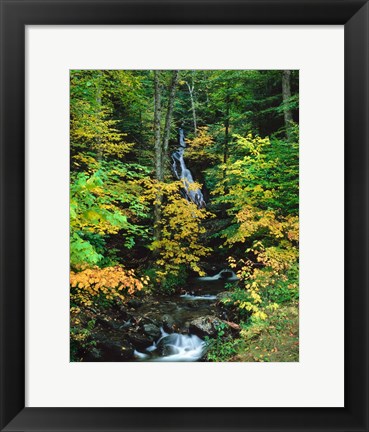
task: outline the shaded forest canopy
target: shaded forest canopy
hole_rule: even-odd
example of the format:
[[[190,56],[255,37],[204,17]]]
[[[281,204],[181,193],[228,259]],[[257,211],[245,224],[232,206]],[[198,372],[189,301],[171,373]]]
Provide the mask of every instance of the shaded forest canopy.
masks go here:
[[[239,280],[220,301],[229,311],[228,315],[245,333],[267,321],[280,307],[298,301],[298,262],[299,158],[298,131],[299,71],[267,70],[183,70],[179,71],[73,70],[70,74],[70,251],[71,279],[71,333],[76,353],[88,348],[89,332],[82,317],[84,308],[105,308],[126,303],[137,296],[170,295],[185,287],[189,278],[213,274],[225,267],[237,273]],[[189,188],[201,189],[206,206],[199,206],[183,194],[183,182],[174,176],[172,155],[179,147],[178,129],[184,129],[186,145],[183,158],[195,181]],[[221,346],[214,345],[208,360],[218,360],[221,356]]]

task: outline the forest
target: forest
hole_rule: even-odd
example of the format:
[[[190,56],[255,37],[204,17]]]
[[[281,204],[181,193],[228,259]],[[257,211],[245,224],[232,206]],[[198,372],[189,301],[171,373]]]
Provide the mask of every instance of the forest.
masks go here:
[[[299,72],[295,70],[70,70],[70,360],[75,362],[174,361],[230,362],[299,362]]]

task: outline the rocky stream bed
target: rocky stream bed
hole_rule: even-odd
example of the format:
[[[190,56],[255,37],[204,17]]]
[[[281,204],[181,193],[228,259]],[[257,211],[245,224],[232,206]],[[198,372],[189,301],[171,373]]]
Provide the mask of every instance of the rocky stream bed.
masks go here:
[[[194,279],[188,287],[175,296],[146,296],[141,299],[133,299],[123,306],[111,308],[103,312],[98,312],[91,308],[85,311],[84,321],[93,323],[89,337],[90,341],[87,348],[78,353],[79,360],[87,362],[92,361],[108,362],[141,361],[206,361],[206,347],[205,338],[216,337],[218,327],[223,321],[227,330],[236,336],[239,330],[238,325],[230,321],[225,310],[218,300],[225,295],[225,282],[235,281],[235,275],[231,272],[223,271],[216,275],[208,277]]]

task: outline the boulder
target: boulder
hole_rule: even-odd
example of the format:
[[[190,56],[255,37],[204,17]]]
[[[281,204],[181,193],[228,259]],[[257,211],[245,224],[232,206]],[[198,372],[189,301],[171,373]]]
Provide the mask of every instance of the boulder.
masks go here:
[[[162,324],[164,331],[170,333],[174,331],[173,327],[175,323],[174,319],[169,315],[163,315],[162,320]]]
[[[139,351],[143,351],[144,350],[151,345],[152,345],[153,340],[151,337],[136,331],[132,331],[128,333],[128,338],[131,343],[135,349]]]
[[[214,316],[205,316],[197,318],[190,323],[189,328],[190,333],[196,334],[197,336],[202,337],[208,336],[209,337],[213,337],[217,335],[217,328],[222,321],[218,318]]]
[[[229,298],[230,296],[230,292],[228,291],[223,291],[219,293],[218,292],[217,297],[216,295],[218,301],[225,298]]]
[[[152,341],[156,340],[161,336],[161,332],[159,327],[154,324],[150,323],[149,324],[145,324],[143,325],[143,329],[144,333],[152,339]]]
[[[111,334],[106,334],[100,333],[95,335],[94,339],[96,346],[89,349],[84,358],[84,361],[108,362],[129,361],[133,360],[133,349],[129,341],[122,338],[117,338]]]

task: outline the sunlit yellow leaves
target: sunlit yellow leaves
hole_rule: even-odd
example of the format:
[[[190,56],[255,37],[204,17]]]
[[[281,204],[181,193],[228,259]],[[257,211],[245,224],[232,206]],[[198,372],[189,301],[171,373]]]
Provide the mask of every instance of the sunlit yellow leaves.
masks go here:
[[[236,233],[232,237],[227,238],[226,243],[233,244],[239,242],[245,242],[248,238],[261,231],[263,231],[265,237],[265,231],[273,238],[279,241],[285,239],[291,242],[298,242],[299,235],[298,228],[299,228],[297,216],[292,216],[282,217],[272,210],[263,210],[247,204],[236,214],[236,219],[239,224],[239,227]]]
[[[92,305],[95,299],[101,296],[107,300],[111,300],[115,299],[121,301],[125,301],[127,297],[132,295],[137,291],[143,290],[144,285],[148,285],[148,277],[137,278],[133,270],[127,270],[120,266],[101,268],[96,267],[84,270],[80,272],[70,272],[71,299],[74,303],[87,306]]]
[[[197,131],[197,135],[191,140],[187,140],[187,146],[185,155],[187,160],[193,164],[194,163],[201,164],[207,167],[215,162],[220,162],[221,158],[220,154],[214,150],[214,142],[213,138],[209,133],[207,127],[199,127]]]
[[[164,276],[169,273],[177,274],[181,265],[185,265],[189,267],[202,276],[203,272],[199,265],[199,260],[210,252],[210,248],[206,247],[201,240],[201,236],[205,233],[205,229],[201,222],[212,215],[205,209],[199,209],[195,204],[184,199],[181,194],[182,182],[163,183],[146,179],[145,193],[143,194],[142,199],[156,204],[161,204],[161,219],[159,222],[161,235],[159,239],[155,239],[151,244],[150,249],[154,251],[158,256],[156,263],[160,268],[158,275]],[[200,185],[193,185],[192,187],[196,188]],[[160,194],[161,200],[156,200]]]
[[[258,156],[263,151],[263,147],[270,145],[270,141],[268,137],[264,138],[262,138],[259,136],[254,136],[250,133],[248,133],[245,137],[238,135],[234,135],[235,140],[236,138],[237,145],[246,150],[251,154],[255,156]]]

